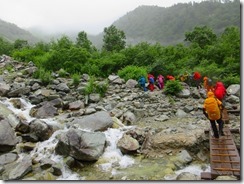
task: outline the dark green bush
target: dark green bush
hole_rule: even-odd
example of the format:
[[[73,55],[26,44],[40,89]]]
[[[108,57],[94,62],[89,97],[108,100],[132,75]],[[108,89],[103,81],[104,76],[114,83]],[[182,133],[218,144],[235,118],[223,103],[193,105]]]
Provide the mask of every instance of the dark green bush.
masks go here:
[[[239,76],[230,74],[231,75],[225,76],[222,80],[222,81],[224,84],[226,88],[232,84],[240,84],[240,77]]]

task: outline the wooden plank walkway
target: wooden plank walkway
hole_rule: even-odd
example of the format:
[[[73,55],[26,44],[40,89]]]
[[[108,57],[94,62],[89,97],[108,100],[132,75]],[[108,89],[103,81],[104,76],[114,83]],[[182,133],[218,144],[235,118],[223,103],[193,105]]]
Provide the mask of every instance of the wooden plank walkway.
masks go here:
[[[240,179],[240,168],[241,170],[240,163],[240,157],[232,136],[230,129],[227,127],[223,129],[225,136],[221,136],[218,140],[211,135],[211,131],[209,131],[210,151],[210,158],[211,172],[202,172],[201,174],[201,178],[204,179],[210,180],[214,179],[218,176],[225,175],[233,175]]]

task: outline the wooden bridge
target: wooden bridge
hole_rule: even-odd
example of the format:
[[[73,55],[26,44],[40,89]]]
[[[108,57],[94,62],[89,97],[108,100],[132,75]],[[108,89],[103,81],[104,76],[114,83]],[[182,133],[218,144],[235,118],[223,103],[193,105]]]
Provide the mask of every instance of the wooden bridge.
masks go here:
[[[214,179],[219,176],[233,175],[240,179],[240,157],[234,141],[231,132],[240,133],[239,130],[231,130],[227,127],[225,126],[223,130],[225,134],[225,136],[220,136],[220,138],[215,138],[211,135],[211,131],[208,131],[209,135],[210,151],[210,160],[211,172],[202,172],[201,175],[201,179],[211,180]],[[228,115],[226,110],[225,114],[226,113],[223,117],[224,122],[227,123],[229,120]]]

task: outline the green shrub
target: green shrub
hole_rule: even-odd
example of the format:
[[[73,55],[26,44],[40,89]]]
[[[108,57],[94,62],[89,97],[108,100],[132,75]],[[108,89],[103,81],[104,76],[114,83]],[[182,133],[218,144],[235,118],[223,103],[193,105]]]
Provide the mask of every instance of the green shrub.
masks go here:
[[[85,95],[88,95],[92,93],[98,93],[101,95],[99,96],[104,96],[108,88],[108,81],[106,80],[107,81],[97,82],[95,81],[95,77],[93,76],[91,77],[90,78],[84,90]]]
[[[51,71],[48,71],[42,68],[40,68],[40,69],[33,73],[33,77],[36,78],[40,79],[43,84],[45,85],[49,84],[52,80],[52,78]]]
[[[68,73],[62,68],[59,70],[57,71],[59,72],[57,72],[60,78],[61,77],[66,77]]]
[[[84,90],[85,95],[88,95],[95,92],[95,79],[92,75],[92,78],[91,76]]]
[[[8,72],[13,72],[14,71],[14,67],[10,64],[7,64],[5,67]]]
[[[144,67],[133,66],[129,65],[131,66],[126,66],[126,67],[118,71],[118,75],[122,78],[126,80],[126,81],[130,79],[138,80],[141,76],[145,76],[146,78],[147,74],[147,69]]]
[[[105,81],[100,82],[95,85],[95,91],[101,95],[103,98],[105,95],[105,94],[107,91],[109,84],[108,86],[108,81],[107,80]]]
[[[74,86],[78,86],[80,82],[80,75],[76,73],[72,75],[72,83]]]
[[[222,81],[224,84],[226,88],[232,84],[240,84],[240,77],[236,75],[228,74],[230,75],[226,76],[222,79]]]
[[[88,61],[90,62],[87,62],[83,65],[81,69],[81,73],[86,73],[93,76],[101,76],[101,75],[103,71],[99,69],[99,68],[98,64],[92,61]]]
[[[165,94],[174,95],[175,95],[180,92],[183,88],[179,81],[175,80],[170,80],[166,82],[164,90]]]

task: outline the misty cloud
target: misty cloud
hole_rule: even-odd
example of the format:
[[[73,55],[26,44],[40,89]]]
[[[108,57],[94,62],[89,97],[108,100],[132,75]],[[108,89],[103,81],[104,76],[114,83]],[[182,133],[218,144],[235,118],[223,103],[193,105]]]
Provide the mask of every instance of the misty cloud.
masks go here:
[[[155,5],[163,7],[167,7],[171,6],[180,2],[185,3],[192,2],[189,0],[5,0],[4,2],[0,2],[1,9],[0,14],[0,19],[13,23],[22,28],[37,28],[49,33],[69,31],[79,31],[83,30],[91,34],[97,34],[103,31],[104,28],[109,26],[116,20],[124,15],[128,12],[133,10],[141,5]],[[203,0],[195,0],[195,2],[199,2]]]

